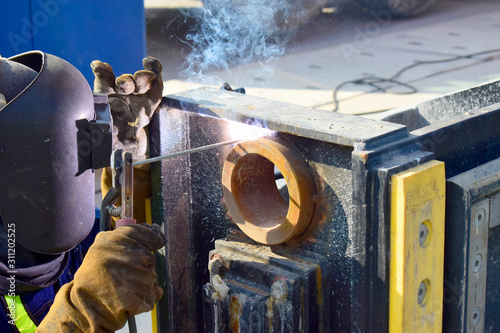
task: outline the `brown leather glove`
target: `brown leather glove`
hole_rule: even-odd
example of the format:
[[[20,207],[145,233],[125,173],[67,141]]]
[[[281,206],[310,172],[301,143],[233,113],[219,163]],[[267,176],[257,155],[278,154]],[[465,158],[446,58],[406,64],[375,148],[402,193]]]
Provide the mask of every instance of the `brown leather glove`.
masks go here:
[[[94,86],[94,92],[108,94],[109,102],[113,119],[113,149],[120,148],[133,154],[134,161],[144,160],[149,157],[148,125],[153,114],[161,101],[163,89],[163,83],[161,75],[162,67],[160,61],[152,57],[146,57],[143,61],[144,70],[137,71],[134,75],[124,74],[116,78],[111,66],[98,60],[93,61],[91,65],[95,77]],[[151,196],[151,182],[148,164],[134,169],[134,208],[133,217],[139,222],[145,222],[144,200]],[[112,186],[111,168],[104,168],[101,180],[101,189],[103,198]]]
[[[145,57],[143,61],[144,70],[137,71],[134,75],[124,74],[115,79],[112,68],[109,64],[96,60],[91,63],[91,67],[95,76],[94,85],[94,93],[107,93],[113,119],[113,148],[121,148],[133,154],[135,161],[142,160],[148,157],[149,149],[147,127],[154,112],[162,100],[163,84],[161,73],[162,67],[160,61],[152,57]]]
[[[115,230],[99,233],[77,272],[73,281],[63,286],[59,291],[49,312],[37,329],[36,333],[55,332],[113,332],[123,327],[129,315],[136,315],[153,309],[154,303],[160,299],[163,292],[157,281],[157,276],[154,269],[154,255],[150,252],[161,248],[166,244],[166,239],[158,225],[137,224],[120,227]]]

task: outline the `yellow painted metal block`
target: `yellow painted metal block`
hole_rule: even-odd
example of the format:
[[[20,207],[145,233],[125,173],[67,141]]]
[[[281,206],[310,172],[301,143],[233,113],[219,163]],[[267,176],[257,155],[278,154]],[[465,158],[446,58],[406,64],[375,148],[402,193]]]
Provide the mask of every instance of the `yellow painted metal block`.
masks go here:
[[[149,197],[145,199],[145,213],[146,221],[144,221],[150,225],[152,225],[152,212],[151,201],[151,197]]]
[[[145,201],[145,207],[146,213],[145,211],[146,221],[144,221],[150,225],[152,225],[152,215],[151,198],[146,198]],[[157,333],[158,331],[157,318],[157,310],[156,305],[155,303],[153,310],[151,311],[152,329],[152,333]]]
[[[431,161],[392,176],[391,181],[390,285],[389,296],[389,333],[442,332],[444,249],[445,215],[445,170],[443,162]]]

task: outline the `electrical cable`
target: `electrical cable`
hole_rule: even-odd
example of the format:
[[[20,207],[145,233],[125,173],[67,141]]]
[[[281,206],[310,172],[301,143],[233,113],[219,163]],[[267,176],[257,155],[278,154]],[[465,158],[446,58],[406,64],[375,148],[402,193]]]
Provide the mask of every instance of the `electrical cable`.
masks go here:
[[[339,104],[338,93],[340,89],[347,84],[364,85],[372,86],[375,89],[369,92],[375,92],[380,91],[385,93],[402,94],[412,94],[418,92],[417,88],[407,83],[397,80],[402,74],[410,69],[422,65],[440,63],[449,62],[464,59],[470,59],[476,56],[492,53],[496,53],[500,52],[500,48],[497,48],[468,54],[466,55],[456,56],[448,58],[435,60],[418,61],[401,69],[389,78],[385,78],[374,76],[363,77],[358,79],[343,81],[334,88],[332,95],[333,95],[333,113],[339,110]],[[381,83],[392,83],[398,86],[406,87],[410,91],[402,92],[388,92],[386,88],[380,86]],[[484,61],[493,60],[490,58],[488,59],[484,59]]]
[[[369,85],[375,89],[370,92],[382,91],[380,92],[388,93],[387,89],[380,86],[377,84],[384,83],[392,83],[399,86],[405,87],[409,89],[409,91],[403,92],[392,92],[395,94],[412,94],[417,92],[417,88],[409,84],[394,79],[388,78],[384,78],[373,76],[368,77],[364,77],[359,79],[353,80],[345,81],[338,85],[333,91],[333,100],[334,108],[332,111],[337,112],[338,108],[339,101],[337,95],[340,88],[347,84],[364,85]]]

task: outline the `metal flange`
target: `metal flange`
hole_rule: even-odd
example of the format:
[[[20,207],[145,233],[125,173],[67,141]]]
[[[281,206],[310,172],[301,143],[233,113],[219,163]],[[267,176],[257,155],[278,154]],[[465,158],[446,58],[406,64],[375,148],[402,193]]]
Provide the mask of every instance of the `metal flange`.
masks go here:
[[[269,245],[275,245],[285,242],[301,235],[307,228],[311,222],[315,207],[314,199],[315,193],[314,180],[306,162],[301,154],[289,143],[282,139],[260,138],[239,143],[229,153],[224,163],[222,175],[222,182],[225,202],[229,213],[233,220],[246,235],[258,242]],[[288,200],[283,197],[277,187],[274,172],[275,166],[279,169],[287,184]]]

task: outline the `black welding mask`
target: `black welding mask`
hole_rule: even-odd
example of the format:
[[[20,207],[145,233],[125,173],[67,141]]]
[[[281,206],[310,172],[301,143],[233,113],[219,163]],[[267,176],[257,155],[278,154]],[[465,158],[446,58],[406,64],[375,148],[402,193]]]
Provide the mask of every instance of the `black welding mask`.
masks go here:
[[[94,118],[94,101],[90,87],[83,75],[67,61],[45,53],[36,51],[26,53],[7,59],[0,59],[0,93],[5,96],[5,100],[0,106],[0,213],[5,229],[14,236],[17,244],[33,252],[45,254],[56,254],[65,252],[74,247],[86,237],[93,227],[95,214],[94,205],[94,174],[89,170],[80,172],[78,162],[78,124],[87,123]]]

